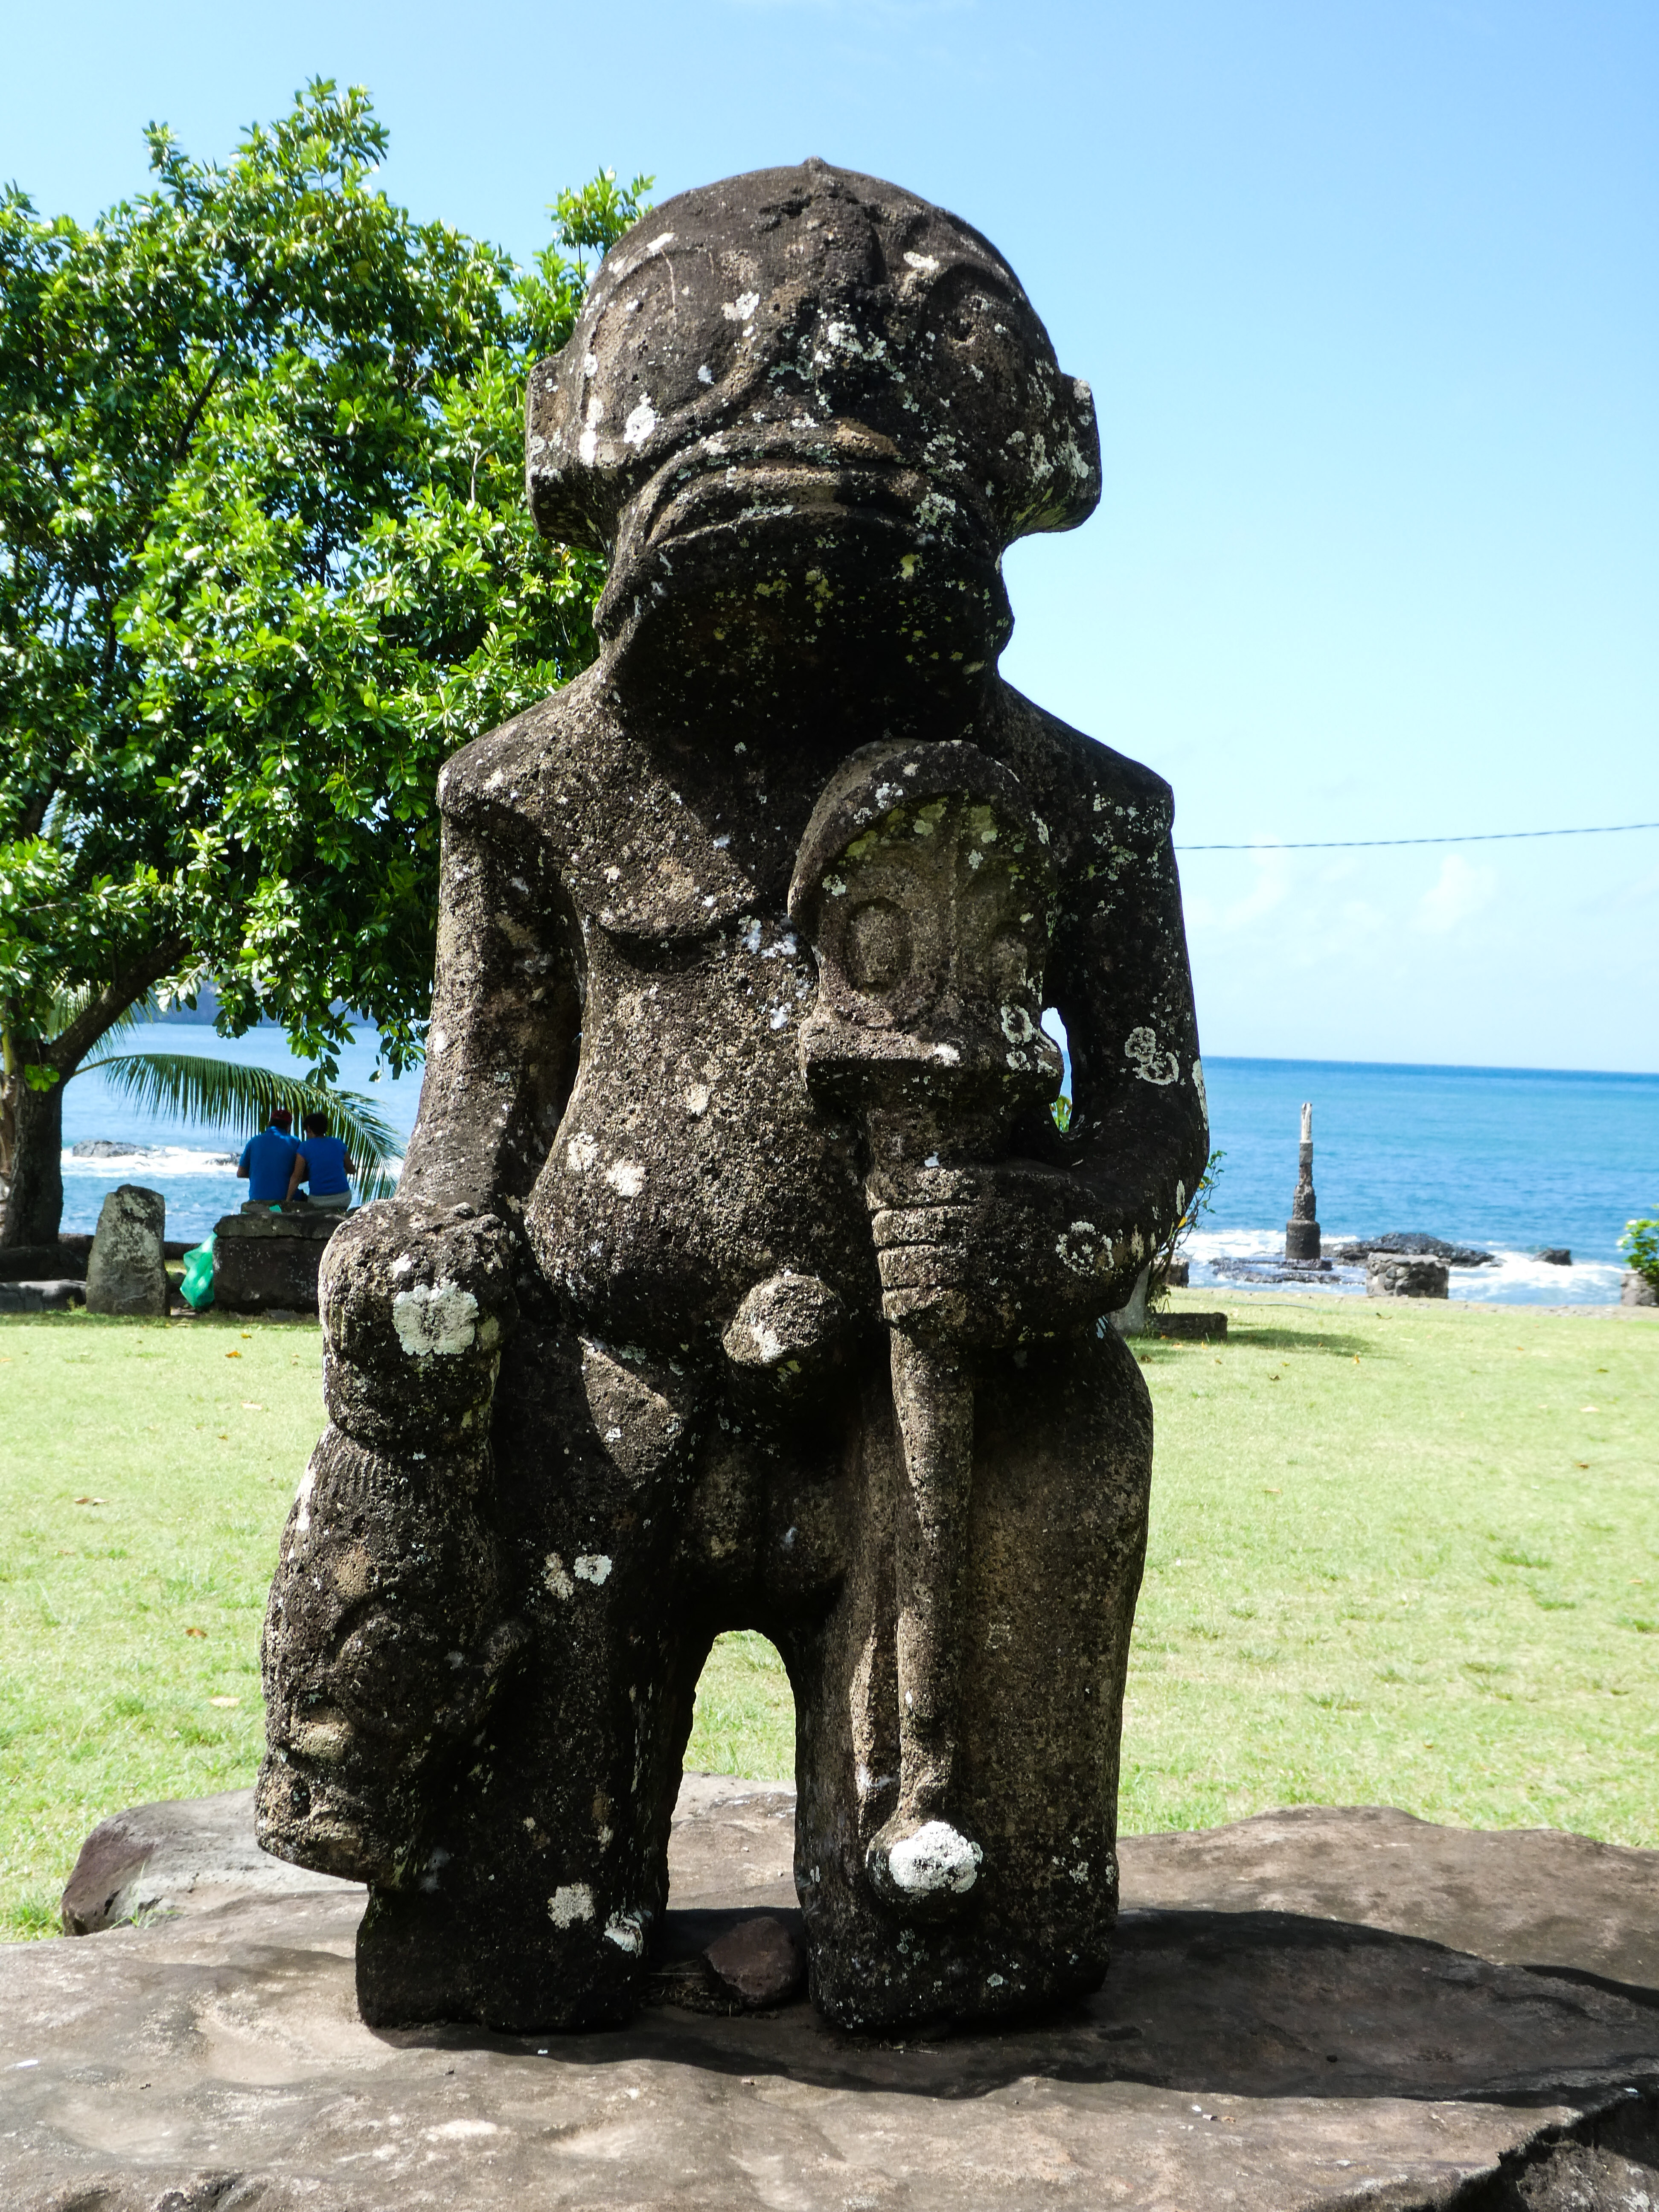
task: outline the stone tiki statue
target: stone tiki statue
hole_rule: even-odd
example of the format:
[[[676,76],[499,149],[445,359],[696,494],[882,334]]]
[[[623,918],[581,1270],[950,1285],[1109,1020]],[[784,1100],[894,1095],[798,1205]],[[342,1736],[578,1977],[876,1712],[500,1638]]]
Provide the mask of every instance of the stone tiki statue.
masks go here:
[[[328,1428],[284,1532],[264,1646],[270,1747],[258,1798],[265,1847],[371,1885],[358,1945],[358,1998],[370,2021],[457,2018],[515,2029],[619,2021],[641,1999],[665,1899],[667,1835],[700,1669],[718,1632],[762,1630],[784,1655],[799,1713],[797,1871],[816,2002],[846,2027],[1012,2014],[1098,1984],[1116,1909],[1115,1810],[1121,1689],[1145,1539],[1152,1415],[1133,1356],[1103,1327],[1204,1170],[1207,1131],[1164,784],[1020,697],[996,673],[1011,625],[1000,556],[1022,533],[1077,526],[1099,495],[1093,409],[996,252],[967,225],[886,184],[813,162],[690,192],[650,216],[606,258],[569,344],[531,379],[529,494],[542,530],[608,557],[596,666],[447,764],[437,976],[421,1113],[398,1194],[343,1225],[322,1272]],[[1075,1105],[1063,1133],[1049,1112],[1060,1068],[1040,1018],[1054,1007],[1070,1039]]]

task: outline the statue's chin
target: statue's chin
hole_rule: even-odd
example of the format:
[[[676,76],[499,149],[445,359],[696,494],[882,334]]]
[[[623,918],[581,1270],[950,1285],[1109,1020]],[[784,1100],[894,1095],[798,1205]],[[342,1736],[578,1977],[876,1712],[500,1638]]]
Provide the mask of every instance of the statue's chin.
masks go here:
[[[927,711],[931,704],[967,706],[980,692],[1013,626],[999,562],[990,548],[916,530],[913,518],[869,508],[832,508],[801,514],[754,512],[619,551],[597,617],[619,684],[672,709],[759,714],[844,714],[855,703],[865,721]]]

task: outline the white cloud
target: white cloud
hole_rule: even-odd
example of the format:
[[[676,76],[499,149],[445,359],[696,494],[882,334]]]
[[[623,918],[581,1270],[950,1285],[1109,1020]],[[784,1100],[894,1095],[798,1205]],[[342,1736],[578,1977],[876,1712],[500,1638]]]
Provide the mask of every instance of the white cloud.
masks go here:
[[[1438,880],[1419,900],[1413,924],[1418,929],[1434,934],[1448,934],[1488,905],[1495,894],[1498,877],[1493,868],[1472,863],[1458,854],[1450,854],[1443,859]]]

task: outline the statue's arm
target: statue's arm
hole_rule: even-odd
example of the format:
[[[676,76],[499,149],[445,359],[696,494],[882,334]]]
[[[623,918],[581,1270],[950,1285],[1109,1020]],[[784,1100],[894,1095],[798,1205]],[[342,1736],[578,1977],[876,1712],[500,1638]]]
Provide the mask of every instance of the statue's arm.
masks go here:
[[[514,1261],[523,1206],[546,1158],[574,1079],[581,1024],[580,936],[550,853],[526,812],[499,801],[507,732],[461,754],[444,773],[441,886],[433,1005],[419,1113],[396,1196],[350,1218],[329,1245],[323,1285],[331,1414],[364,1443],[382,1441],[388,1425],[418,1428],[419,1389],[409,1399],[385,1388],[390,1375],[411,1364],[421,1377],[443,1376],[447,1399],[465,1391],[480,1407],[488,1399],[502,1334],[514,1321]],[[448,1342],[464,1334],[460,1310],[444,1286],[474,1300],[471,1345],[432,1359],[420,1349],[423,1334],[443,1335],[442,1313],[455,1310]]]
[[[1185,1210],[1205,1171],[1210,1150],[1206,1105],[1177,870],[1171,840],[1173,799],[1166,784],[1142,769],[1090,793],[1089,830],[1069,855],[1046,994],[1066,1027],[1072,1062],[1073,1108],[1065,1136],[1042,1134],[1045,1157],[1061,1168],[1093,1231],[1066,1226],[1060,1294],[1088,1309],[1104,1294],[1112,1307],[1125,1301],[1137,1275]]]
[[[551,1143],[580,1038],[580,970],[573,928],[553,867],[521,812],[485,811],[477,775],[455,775],[447,776],[438,963],[421,1111],[397,1194],[349,1217],[327,1244],[319,1284],[329,1427],[314,1453],[282,1540],[263,1642],[268,1748],[258,1789],[258,1831],[265,1848],[301,1863],[386,1885],[403,1879],[411,1864],[433,1766],[459,1752],[524,1640],[523,1626],[505,1615],[495,1563],[489,1422],[502,1344],[516,1323],[524,1255],[517,1215]]]

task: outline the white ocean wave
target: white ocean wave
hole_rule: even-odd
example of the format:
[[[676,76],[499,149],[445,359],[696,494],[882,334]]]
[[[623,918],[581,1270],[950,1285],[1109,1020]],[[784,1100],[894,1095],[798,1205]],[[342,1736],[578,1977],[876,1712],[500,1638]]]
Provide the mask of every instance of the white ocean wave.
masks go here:
[[[65,1146],[60,1159],[64,1176],[87,1177],[109,1182],[128,1180],[139,1172],[172,1176],[223,1176],[234,1178],[240,1152],[211,1151],[179,1146],[160,1146],[96,1155],[78,1154]]]
[[[1621,1270],[1616,1263],[1580,1260],[1565,1267],[1542,1261],[1531,1253],[1470,1239],[1471,1243],[1493,1252],[1493,1264],[1450,1269],[1449,1293],[1451,1301],[1558,1304],[1618,1304]],[[1247,1287],[1207,1264],[1218,1258],[1282,1260],[1285,1232],[1281,1227],[1195,1232],[1188,1243],[1193,1288]],[[1329,1288],[1333,1294],[1364,1295],[1364,1265],[1334,1271]],[[1326,1229],[1321,1234],[1326,1255],[1361,1232]]]

